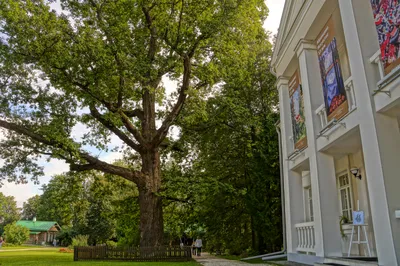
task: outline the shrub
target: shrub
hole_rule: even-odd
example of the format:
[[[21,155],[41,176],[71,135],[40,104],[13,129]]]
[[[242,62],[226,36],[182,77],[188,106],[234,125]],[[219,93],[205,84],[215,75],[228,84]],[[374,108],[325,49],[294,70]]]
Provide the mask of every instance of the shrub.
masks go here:
[[[29,238],[30,232],[28,228],[18,225],[15,223],[11,223],[13,224],[9,224],[4,227],[4,232],[6,240],[6,242],[13,244],[20,245],[30,239]]]
[[[113,241],[106,241],[106,245],[109,247],[117,247],[118,243]]]
[[[71,228],[67,227],[63,227],[61,231],[58,233],[57,238],[61,246],[67,247],[72,245],[72,239],[78,235],[78,233],[74,230]]]
[[[72,248],[76,246],[88,246],[88,240],[89,236],[87,235],[77,235],[76,237],[72,238],[72,242],[71,246],[68,247],[71,248]]]
[[[2,247],[14,247],[18,245],[16,245],[11,243],[5,242],[3,242]]]

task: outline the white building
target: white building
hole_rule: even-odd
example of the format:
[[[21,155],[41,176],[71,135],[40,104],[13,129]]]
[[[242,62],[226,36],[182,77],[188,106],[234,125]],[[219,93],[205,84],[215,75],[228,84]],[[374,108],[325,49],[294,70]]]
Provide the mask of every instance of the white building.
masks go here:
[[[272,61],[272,69],[276,73],[280,102],[282,144],[283,170],[285,194],[288,260],[318,265],[329,262],[341,265],[375,265],[400,266],[400,134],[399,130],[400,108],[400,0],[286,0]],[[352,212],[357,210],[364,211],[364,226],[356,227],[361,229],[361,240],[365,241],[364,227],[369,244],[353,244],[348,255],[353,221],[363,221],[354,218]],[[360,257],[376,257],[377,262],[360,261]],[[351,256],[351,261],[344,259]]]

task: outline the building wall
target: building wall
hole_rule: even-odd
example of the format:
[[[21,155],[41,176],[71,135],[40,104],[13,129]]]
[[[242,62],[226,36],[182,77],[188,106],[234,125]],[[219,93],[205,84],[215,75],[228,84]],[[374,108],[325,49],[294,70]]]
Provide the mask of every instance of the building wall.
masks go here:
[[[279,79],[278,86],[280,101],[283,154],[283,166],[288,236],[288,253],[298,254],[298,237],[295,224],[306,222],[305,213],[306,209],[302,187],[301,176],[304,171],[310,172],[315,220],[315,255],[319,258],[337,254],[338,250],[337,242],[340,242],[339,253],[346,254],[349,240],[338,238],[339,201],[336,180],[336,175],[357,166],[363,179],[358,180],[349,173],[353,197],[353,209],[357,208],[358,201],[368,224],[368,236],[373,256],[378,256],[380,264],[388,266],[400,265],[400,219],[396,219],[394,214],[396,210],[400,210],[400,182],[398,167],[400,163],[400,134],[399,130],[400,104],[400,96],[396,101],[382,94],[376,95],[377,84],[381,79],[377,65],[371,63],[371,58],[379,49],[376,31],[369,1],[351,0],[325,0],[317,1],[305,0],[284,12],[282,32],[285,36],[278,36],[278,48],[273,58],[274,69]],[[331,15],[334,22],[343,78],[350,81],[353,87],[356,105],[326,136],[321,136],[320,132],[323,127],[316,111],[323,103],[321,80],[315,46],[315,39]],[[304,97],[307,129],[308,147],[294,155],[291,124],[287,81],[298,67],[300,68]],[[395,81],[391,81],[388,88],[393,95],[400,95],[400,73]],[[365,249],[354,247],[350,253],[366,255]],[[296,10],[297,14],[291,14],[292,10]],[[300,257],[291,257],[300,261]],[[390,105],[383,105],[390,100]],[[375,106],[379,103],[379,111]],[[286,26],[285,19],[290,23]]]

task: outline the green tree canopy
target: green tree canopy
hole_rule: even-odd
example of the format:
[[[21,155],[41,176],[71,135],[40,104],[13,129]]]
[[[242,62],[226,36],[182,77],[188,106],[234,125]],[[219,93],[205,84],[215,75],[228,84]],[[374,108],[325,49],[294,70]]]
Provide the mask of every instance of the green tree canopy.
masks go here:
[[[38,210],[41,204],[40,203],[40,197],[39,195],[35,195],[27,200],[27,201],[23,203],[22,214],[22,219],[29,220],[31,220],[38,215]]]
[[[162,199],[158,194],[161,188],[160,153],[170,128],[176,121],[187,99],[211,90],[216,83],[220,83],[229,67],[241,67],[241,61],[247,57],[249,45],[263,32],[262,24],[268,12],[263,0],[184,0],[162,1],[122,0],[118,1],[96,0],[60,0],[64,13],[58,14],[50,9],[48,0],[5,0],[0,3],[0,127],[6,129],[5,137],[1,142],[0,156],[6,161],[0,172],[0,177],[22,182],[31,177],[35,180],[44,173],[36,160],[41,156],[65,160],[74,171],[96,170],[120,176],[138,185],[141,216],[141,245],[158,245],[162,243],[163,222],[162,213]],[[137,158],[141,169],[112,165],[100,160],[89,146],[106,151],[112,135],[123,141],[122,149],[131,163]],[[162,80],[165,76],[178,82],[174,92],[168,99]],[[89,127],[89,132],[81,139],[73,138],[73,127],[79,124]]]
[[[281,217],[278,143],[275,128],[275,124],[278,119],[277,106],[277,94],[274,88],[275,78],[268,71],[271,55],[271,45],[265,35],[261,34],[250,47],[246,55],[238,65],[234,59],[224,61],[229,70],[224,73],[224,83],[220,85],[220,90],[209,97],[192,98],[187,104],[179,124],[183,130],[180,140],[181,152],[174,153],[175,164],[170,167],[166,191],[180,199],[179,208],[187,216],[181,215],[177,220],[184,224],[186,219],[190,219],[191,223],[204,226],[207,233],[207,245],[210,250],[227,250],[238,255],[250,249],[255,253],[270,252],[281,249]],[[187,204],[182,205],[182,201],[187,201]]]

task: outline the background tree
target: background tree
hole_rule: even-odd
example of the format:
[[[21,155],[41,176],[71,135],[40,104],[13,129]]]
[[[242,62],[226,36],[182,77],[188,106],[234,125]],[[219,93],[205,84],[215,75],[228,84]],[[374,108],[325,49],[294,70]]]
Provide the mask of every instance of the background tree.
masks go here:
[[[49,182],[48,184],[42,186],[43,193],[40,197],[40,205],[38,208],[37,219],[39,220],[56,221],[61,227],[73,227],[77,230],[80,230],[86,227],[86,214],[89,207],[88,197],[89,189],[89,182],[92,175],[91,173],[79,174],[67,173],[69,174],[62,174],[54,176]]]
[[[27,200],[27,201],[23,203],[22,214],[22,219],[27,220],[31,220],[35,217],[37,217],[39,206],[40,208],[40,197],[39,195],[35,195]]]
[[[186,205],[186,213],[197,213],[191,222],[203,225],[207,231],[207,247],[211,250],[227,250],[234,255],[245,254],[246,250],[253,253],[264,253],[280,250],[282,242],[281,231],[281,220],[278,143],[274,125],[278,118],[277,105],[277,94],[273,87],[275,80],[272,74],[268,72],[272,47],[263,31],[259,31],[258,39],[249,45],[239,63],[235,60],[225,59],[226,71],[219,91],[208,97],[200,95],[196,98],[192,97],[187,104],[179,124],[183,130],[179,143],[182,151],[174,154],[177,169],[174,175],[168,176],[174,185],[170,184],[166,191],[182,199],[190,199],[194,206]],[[186,190],[186,195],[181,193]]]
[[[5,226],[11,223],[18,221],[20,218],[20,211],[17,207],[17,204],[13,196],[6,196],[2,193],[0,191],[0,236],[3,232]]]
[[[87,235],[89,244],[95,244],[104,243],[111,239],[118,240],[121,245],[139,245],[139,216],[138,193],[137,189],[134,184],[118,176],[106,175],[99,172],[92,171],[83,173],[68,173],[54,176],[47,185],[42,186],[43,193],[38,201],[39,203],[37,214],[37,219],[55,221],[59,223],[62,227],[62,231],[58,237],[62,244],[67,246],[71,244],[72,238],[78,235]]]
[[[162,199],[159,195],[162,183],[160,164],[160,153],[170,128],[175,122],[188,98],[220,81],[226,58],[239,60],[247,53],[245,44],[252,42],[261,29],[267,10],[263,0],[221,0],[213,1],[207,0],[189,1],[185,0],[161,1],[124,0],[120,1],[90,0],[60,0],[65,12],[60,15],[51,11],[46,0],[6,0],[0,2],[0,127],[7,129],[0,151],[5,163],[0,172],[2,177],[23,181],[30,176],[35,179],[44,172],[36,163],[39,156],[61,159],[69,163],[74,171],[96,170],[122,177],[137,184],[139,191],[141,246],[161,245],[163,232]],[[102,161],[87,149],[87,145],[106,151],[112,133],[123,142],[127,158],[133,161],[133,153],[139,156],[140,168],[116,166]],[[162,81],[164,76],[178,81],[172,98],[167,98]],[[81,140],[72,137],[72,130],[79,122],[91,129]],[[157,128],[156,121],[160,122]]]

